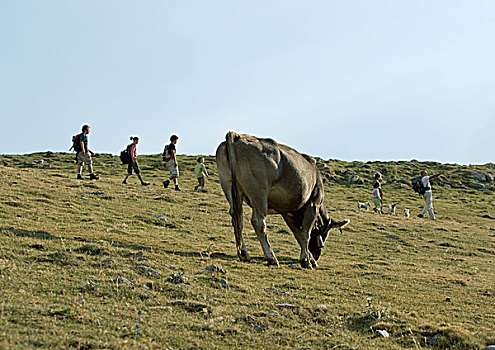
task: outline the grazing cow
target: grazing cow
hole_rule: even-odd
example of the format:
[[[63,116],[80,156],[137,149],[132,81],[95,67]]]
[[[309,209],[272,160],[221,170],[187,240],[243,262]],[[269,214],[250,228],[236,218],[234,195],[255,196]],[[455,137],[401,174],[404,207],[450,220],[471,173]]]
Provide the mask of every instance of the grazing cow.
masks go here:
[[[316,260],[319,258],[330,228],[341,228],[348,224],[350,220],[334,221],[329,218],[324,203],[324,189],[321,175],[317,169],[315,160],[273,140],[229,132],[226,136],[226,140],[219,145],[216,152],[218,174],[222,188],[230,205],[230,213],[236,241],[237,254],[241,261],[251,261],[242,236],[242,207],[243,201],[253,209],[251,221],[262,247],[265,259],[269,265],[279,265],[267,237],[265,220],[267,215],[277,213],[281,215],[293,233],[301,248],[300,259],[301,266],[308,268],[317,267]]]

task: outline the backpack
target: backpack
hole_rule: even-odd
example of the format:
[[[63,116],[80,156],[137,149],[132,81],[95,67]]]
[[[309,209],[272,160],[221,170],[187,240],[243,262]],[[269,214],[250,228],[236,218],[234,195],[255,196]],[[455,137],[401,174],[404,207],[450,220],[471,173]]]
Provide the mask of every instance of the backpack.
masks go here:
[[[72,145],[69,151],[73,150],[77,152],[80,152],[81,150],[80,141],[80,137],[82,134],[81,132],[80,134],[74,135],[72,138]]]
[[[162,158],[164,162],[167,162],[171,160],[171,155],[169,149],[169,145],[166,145],[164,148],[163,155],[162,153]]]
[[[130,164],[131,162],[131,156],[129,148],[131,147],[127,146],[125,150],[121,151],[120,156],[120,158],[122,162],[122,164]]]
[[[421,181],[422,177],[418,177],[411,180],[411,184],[414,191],[418,193],[420,195],[424,195],[425,192],[431,188],[429,188],[424,186],[423,182]]]

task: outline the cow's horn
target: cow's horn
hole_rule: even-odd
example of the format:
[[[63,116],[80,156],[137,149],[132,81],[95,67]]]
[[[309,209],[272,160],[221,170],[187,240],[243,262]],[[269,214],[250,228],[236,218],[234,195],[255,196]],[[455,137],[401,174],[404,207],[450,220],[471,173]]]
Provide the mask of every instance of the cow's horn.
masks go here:
[[[321,235],[318,235],[317,238],[318,246],[319,248],[323,248],[325,246],[324,243],[323,239]]]

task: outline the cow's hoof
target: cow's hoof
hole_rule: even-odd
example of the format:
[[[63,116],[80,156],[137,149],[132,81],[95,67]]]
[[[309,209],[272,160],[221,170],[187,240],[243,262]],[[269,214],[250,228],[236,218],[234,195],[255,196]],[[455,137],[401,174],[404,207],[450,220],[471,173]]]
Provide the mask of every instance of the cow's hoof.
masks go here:
[[[247,251],[243,250],[242,251],[238,251],[238,253],[237,254],[241,262],[251,262],[251,258]]]
[[[268,258],[264,259],[266,260],[268,266],[275,266],[279,267],[279,263],[277,259],[275,258]]]
[[[312,269],[312,267],[309,261],[310,260],[306,258],[306,259],[301,260],[300,263],[301,267],[303,268]]]

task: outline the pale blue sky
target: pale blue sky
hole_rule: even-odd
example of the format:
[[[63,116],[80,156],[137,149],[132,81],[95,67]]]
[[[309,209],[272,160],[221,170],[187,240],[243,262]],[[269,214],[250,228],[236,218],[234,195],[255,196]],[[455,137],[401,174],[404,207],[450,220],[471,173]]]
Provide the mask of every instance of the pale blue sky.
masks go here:
[[[66,151],[70,146],[70,138],[86,123],[91,125],[90,145],[95,151],[117,153],[126,146],[130,135],[140,135],[139,153],[159,153],[172,133],[179,134],[178,154],[212,154],[229,130],[274,138],[310,155],[348,160],[385,160],[412,159],[467,163],[495,162],[494,136],[495,132],[495,1],[399,1],[351,1],[255,1],[152,1],[0,0],[0,117],[3,127],[0,143],[0,153],[22,153],[47,150]]]

